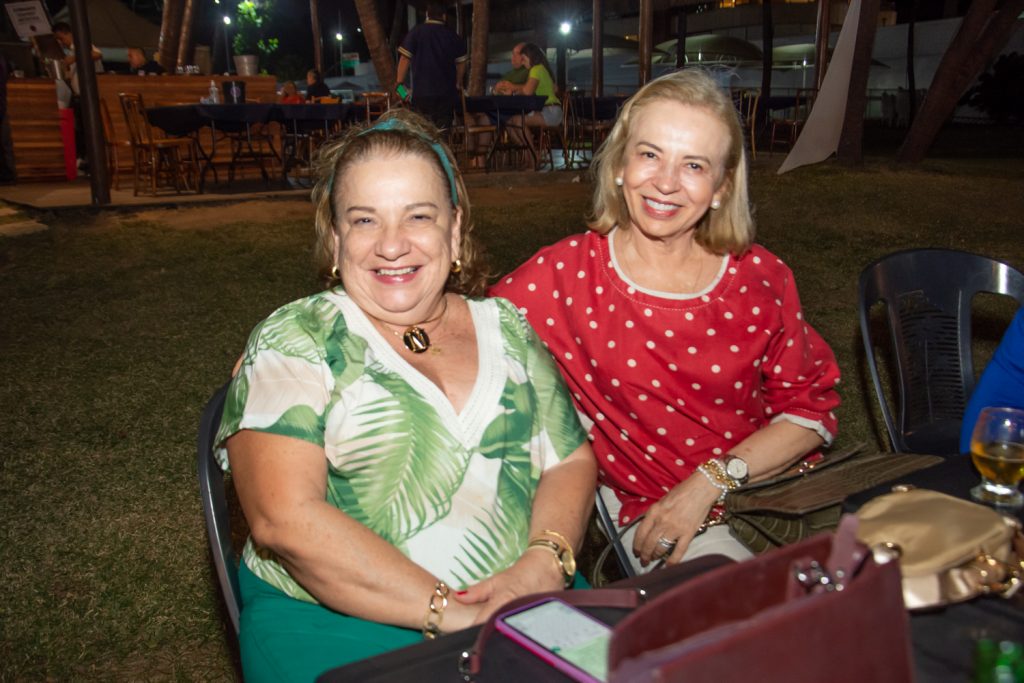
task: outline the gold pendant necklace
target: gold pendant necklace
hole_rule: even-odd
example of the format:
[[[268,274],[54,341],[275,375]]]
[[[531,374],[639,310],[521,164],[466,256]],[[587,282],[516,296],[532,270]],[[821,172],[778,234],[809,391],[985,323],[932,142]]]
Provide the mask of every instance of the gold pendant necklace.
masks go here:
[[[402,334],[387,327],[396,337],[400,337],[404,346],[411,352],[415,354],[420,354],[425,352],[431,348],[431,341],[429,336],[423,326],[442,319],[446,313],[448,307],[447,298],[445,295],[444,300],[444,308],[438,316],[424,321],[416,325],[412,325],[406,328]]]

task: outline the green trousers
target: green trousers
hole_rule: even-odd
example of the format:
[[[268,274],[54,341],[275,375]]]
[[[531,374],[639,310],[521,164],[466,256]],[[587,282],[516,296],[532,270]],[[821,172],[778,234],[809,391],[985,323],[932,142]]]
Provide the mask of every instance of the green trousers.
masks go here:
[[[248,683],[297,682],[308,683],[329,669],[422,641],[421,631],[372,622],[338,613],[319,605],[294,599],[257,577],[242,563],[239,569],[240,590],[242,598],[240,646],[244,680]]]

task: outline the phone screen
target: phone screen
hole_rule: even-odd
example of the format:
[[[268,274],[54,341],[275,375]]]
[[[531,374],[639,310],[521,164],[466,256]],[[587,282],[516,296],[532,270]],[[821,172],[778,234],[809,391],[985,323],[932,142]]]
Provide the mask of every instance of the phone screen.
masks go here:
[[[607,679],[607,660],[611,631],[609,627],[561,601],[551,600],[501,618],[505,623],[552,654],[566,661],[601,682]]]

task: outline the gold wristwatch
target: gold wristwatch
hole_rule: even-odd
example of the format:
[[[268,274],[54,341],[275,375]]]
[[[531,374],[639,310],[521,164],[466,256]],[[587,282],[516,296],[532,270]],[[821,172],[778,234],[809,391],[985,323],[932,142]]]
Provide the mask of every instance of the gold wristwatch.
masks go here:
[[[555,558],[563,575],[564,583],[566,588],[570,587],[574,581],[576,570],[576,562],[572,548],[567,546],[563,547],[553,541],[542,538],[538,538],[529,543],[528,548],[541,548],[551,553]]]

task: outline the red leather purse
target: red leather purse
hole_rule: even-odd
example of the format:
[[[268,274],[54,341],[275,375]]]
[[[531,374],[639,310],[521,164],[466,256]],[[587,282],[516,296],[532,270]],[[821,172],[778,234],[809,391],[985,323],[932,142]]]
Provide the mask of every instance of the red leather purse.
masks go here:
[[[760,683],[809,681],[894,683],[913,680],[908,618],[904,609],[898,563],[878,563],[869,550],[855,539],[856,519],[846,515],[835,534],[824,534],[698,576],[637,609],[615,626],[609,650],[609,683],[675,682],[708,683],[746,679]]]

